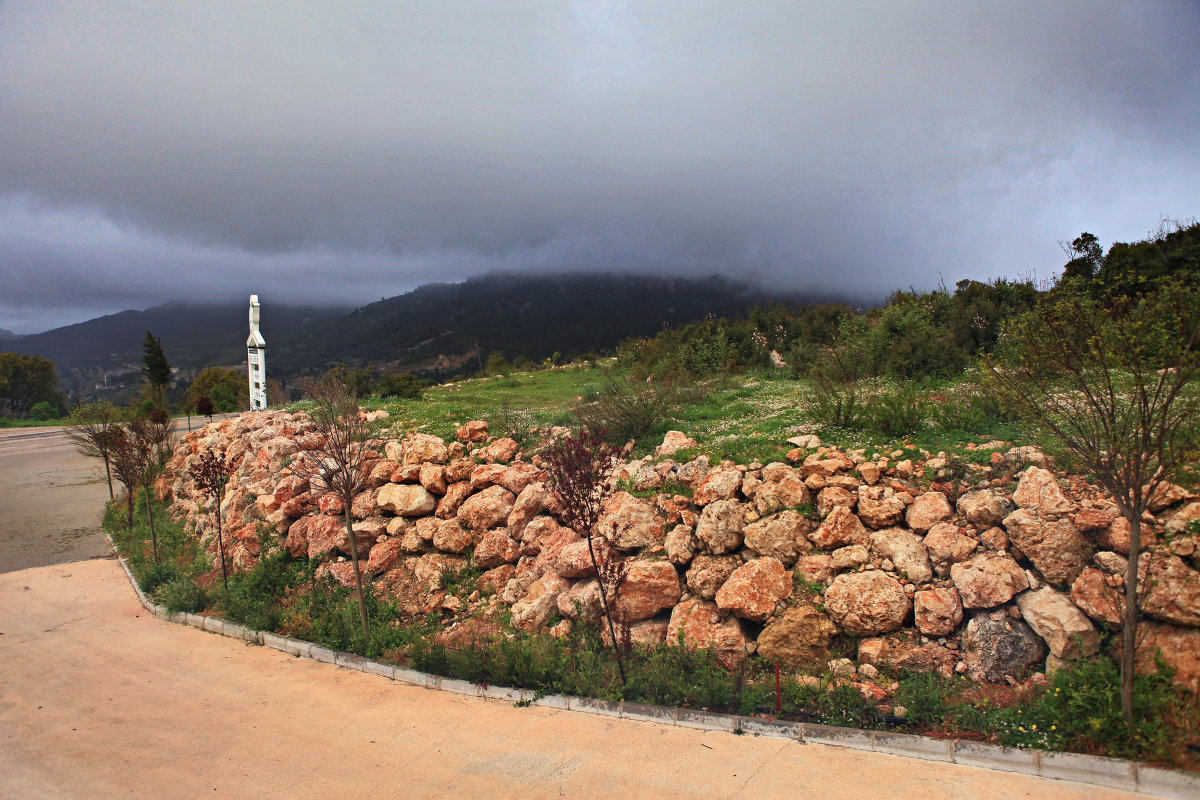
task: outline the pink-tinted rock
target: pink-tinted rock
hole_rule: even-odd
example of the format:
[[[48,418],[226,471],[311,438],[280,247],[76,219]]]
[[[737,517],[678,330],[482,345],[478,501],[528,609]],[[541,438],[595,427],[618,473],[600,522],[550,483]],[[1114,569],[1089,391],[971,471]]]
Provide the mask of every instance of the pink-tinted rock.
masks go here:
[[[403,464],[410,465],[428,463],[444,464],[448,457],[448,450],[442,438],[426,434],[414,433],[403,444]]]
[[[923,541],[935,570],[941,575],[946,575],[952,565],[968,559],[978,547],[978,541],[973,537],[968,535],[959,527],[949,523],[939,523],[930,529]]]
[[[728,500],[734,498],[742,483],[742,473],[734,467],[720,467],[710,470],[697,487],[693,495],[693,501],[699,506],[704,506],[718,500]]]
[[[1004,524],[1011,542],[1024,553],[1051,583],[1059,585],[1069,585],[1091,560],[1092,547],[1068,519],[1051,520],[1036,512],[1022,508],[1005,517]]]
[[[1029,583],[1024,571],[1011,557],[1002,553],[983,553],[951,567],[951,577],[961,596],[964,607],[971,609],[992,608],[1007,602],[1019,592],[1029,588]]]
[[[520,544],[515,540],[503,529],[489,531],[483,534],[473,554],[473,562],[476,567],[483,570],[487,570],[505,563],[515,563],[520,555]]]
[[[441,553],[429,553],[419,558],[414,568],[414,576],[419,580],[425,582],[430,591],[440,588],[444,575],[454,575],[466,567],[466,560],[460,557],[448,555]]]
[[[686,525],[677,525],[668,533],[664,543],[664,548],[671,563],[680,566],[688,564],[694,556],[698,543],[693,534],[693,529]]]
[[[793,510],[786,510],[746,526],[743,530],[745,547],[761,556],[772,556],[789,566],[793,564],[799,553],[812,549],[806,536],[814,527],[811,521]]]
[[[901,627],[911,608],[911,604],[901,584],[887,573],[877,570],[870,570],[860,573],[838,575],[825,593],[826,609],[833,619],[845,630],[860,635],[872,635],[891,631]]]
[[[1072,517],[1075,527],[1081,531],[1095,531],[1107,529],[1119,516],[1119,509],[1114,505],[1083,507]]]
[[[863,639],[859,644],[858,657],[860,662],[878,667],[901,672],[935,672],[945,678],[952,677],[958,657],[953,651],[933,643],[921,645],[894,636]]]
[[[323,515],[310,517],[310,523],[307,529],[308,557],[315,558],[326,555],[333,551],[337,551],[350,555],[349,538],[342,518]],[[373,542],[372,540],[355,536],[359,557],[366,557]]]
[[[614,619],[629,623],[651,618],[661,611],[673,607],[682,596],[678,575],[673,565],[666,561],[631,560],[626,563],[624,579],[621,583],[614,605]]]
[[[826,614],[807,604],[787,609],[765,627],[757,640],[757,653],[769,662],[778,661],[785,666],[796,668],[823,665],[828,661],[830,645],[837,632],[836,627]]]
[[[836,486],[827,486],[818,492],[817,499],[817,510],[823,516],[827,516],[836,508],[845,508],[850,511],[857,503],[857,494]]]
[[[406,484],[413,484],[419,481],[420,470],[421,464],[411,464],[407,465],[402,465],[396,468],[390,479],[391,483]]]
[[[465,500],[458,510],[456,517],[463,526],[472,530],[481,531],[503,524],[513,509],[515,500],[514,494],[501,486],[490,486]]]
[[[469,482],[477,466],[473,460],[457,458],[446,463],[444,468],[447,484],[457,483],[465,481]]]
[[[756,510],[762,515],[780,509],[791,509],[811,502],[811,492],[796,471],[785,465],[779,464],[785,472],[778,470],[771,474],[779,476],[765,481],[754,489],[754,502]]]
[[[906,509],[906,505],[902,499],[895,494],[888,494],[888,487],[878,486],[861,486],[858,493],[858,515],[862,523],[869,527],[877,529],[888,527],[895,525],[900,521]]]
[[[522,554],[536,556],[541,552],[542,544],[566,529],[550,516],[542,515],[531,519],[525,527],[521,536]]]
[[[515,440],[505,437],[497,440],[480,451],[480,456],[485,460],[489,462],[502,462],[506,463],[512,460],[516,455],[519,450],[519,445]]]
[[[739,620],[735,617],[729,617],[721,612],[715,604],[692,597],[677,604],[672,611],[665,641],[672,644],[682,641],[683,645],[695,649],[713,649],[718,663],[727,668],[732,669],[745,659],[747,640]]]
[[[832,580],[833,572],[832,558],[829,554],[814,553],[799,556],[794,573],[807,583],[814,584],[827,584]]]
[[[1136,669],[1142,673],[1154,673],[1157,669],[1157,658],[1161,657],[1166,663],[1175,669],[1175,682],[1188,688],[1193,692],[1200,692],[1200,629],[1143,621],[1139,627],[1139,642],[1135,657]]]
[[[305,478],[293,475],[284,478],[278,483],[275,489],[274,499],[279,508],[297,496],[309,491],[309,481]]]
[[[312,517],[304,517],[290,524],[284,544],[284,547],[293,558],[307,557],[308,547],[308,534],[307,530]]]
[[[742,546],[746,506],[734,500],[714,500],[705,507],[698,522],[695,535],[705,549],[716,556],[735,551]]]
[[[665,522],[656,516],[652,502],[642,498],[638,498],[626,492],[616,492],[605,504],[600,518],[596,526],[596,533],[606,538],[618,549],[627,551],[663,544],[666,535]]]
[[[1092,619],[1113,630],[1119,629],[1124,613],[1124,597],[1123,576],[1111,576],[1093,567],[1089,567],[1084,569],[1071,585],[1071,601]]]
[[[476,533],[462,526],[456,518],[448,520],[440,520],[436,531],[433,536],[432,542],[435,548],[444,552],[459,554],[464,552],[476,542]]]
[[[1195,499],[1195,496],[1179,486],[1168,482],[1162,482],[1155,489],[1150,498],[1148,508],[1151,513],[1156,514],[1172,506],[1187,500]]]
[[[560,613],[564,618],[573,620],[580,619],[592,621],[600,620],[602,613],[602,601],[598,581],[594,578],[577,581],[568,590],[560,594],[557,600],[557,607]]]
[[[926,533],[939,523],[944,522],[952,517],[953,511],[947,498],[942,492],[932,491],[917,496],[912,504],[907,507],[905,518],[909,528],[918,533]]]
[[[1017,596],[1017,604],[1025,621],[1046,643],[1057,658],[1076,659],[1089,657],[1099,652],[1100,638],[1090,620],[1065,595],[1047,586],[1039,589],[1024,592]]]
[[[858,465],[858,470],[864,482],[869,485],[875,485],[879,480],[881,475],[881,471],[878,465],[873,462],[863,462]]]
[[[1013,505],[1001,494],[992,490],[979,490],[966,493],[959,497],[957,504],[957,511],[980,530],[998,526],[1007,515],[1013,511]]]
[[[551,497],[544,484],[540,482],[533,482],[525,486],[517,496],[506,523],[510,533],[515,538],[520,539],[529,521],[546,509]]]
[[[950,636],[956,630],[963,620],[963,607],[959,593],[955,588],[935,588],[916,592],[914,596],[914,613],[915,625],[922,634],[933,637],[941,637]]]
[[[515,577],[515,568],[510,564],[503,564],[483,573],[477,581],[477,585],[480,591],[486,595],[498,594],[504,590],[510,580]]]
[[[714,556],[701,554],[694,557],[686,575],[687,589],[693,594],[706,599],[712,599],[720,588],[741,564],[740,560],[732,556]]]
[[[717,606],[740,617],[763,623],[773,614],[779,602],[792,596],[792,575],[779,560],[771,557],[764,557],[747,562],[736,570],[714,595]]]
[[[572,579],[594,577],[595,569],[591,559],[594,552],[598,564],[603,567],[619,555],[606,540],[595,536],[591,541],[591,550],[589,550],[589,541],[575,537],[560,547],[551,568],[562,577]]]
[[[834,508],[830,513],[815,530],[808,534],[810,541],[819,549],[833,549],[851,544],[863,542],[867,537],[867,532],[860,519],[849,508],[840,506]]]
[[[495,485],[499,485],[502,476],[508,468],[506,465],[498,464],[482,464],[475,467],[470,474],[470,484],[472,489],[477,491]]]
[[[697,447],[697,442],[682,432],[678,431],[668,431],[665,435],[662,444],[657,447],[655,451],[656,455],[661,456],[673,455],[680,450],[693,448]]]
[[[898,573],[906,577],[913,583],[920,584],[930,581],[933,576],[933,571],[927,550],[920,537],[901,528],[889,528],[872,532],[869,537],[871,551],[881,559],[890,559]]]
[[[366,575],[373,575],[390,570],[399,564],[403,553],[401,546],[402,540],[398,538],[389,538],[388,540],[374,545],[369,552],[369,557],[364,570]]]
[[[1013,495],[1013,500],[1020,508],[1038,511],[1045,515],[1058,515],[1065,514],[1071,510],[1071,506],[1051,472],[1032,465],[1022,474],[1018,486]]]
[[[501,473],[497,482],[502,486],[517,495],[537,480],[541,474],[539,470],[527,463],[517,462],[506,467]]]
[[[529,632],[535,632],[546,625],[552,615],[557,609],[557,598],[570,587],[568,582],[551,572],[545,574],[533,583],[522,598],[512,606],[512,624],[519,629]]]
[[[383,510],[392,512],[399,516],[414,517],[424,516],[433,513],[437,505],[437,498],[420,485],[408,484],[393,484],[389,483],[379,489],[379,494],[376,500],[379,507]]]
[[[438,502],[435,512],[436,516],[443,519],[448,519],[456,516],[459,509],[471,492],[471,488],[468,482],[464,481],[448,485],[446,493]]]
[[[420,468],[418,479],[420,484],[429,492],[436,495],[444,495],[447,488],[447,483],[445,477],[445,470],[443,466],[439,464],[422,464]]]
[[[353,562],[348,561],[332,563],[328,565],[330,576],[343,587],[352,588],[356,587],[356,581],[353,568]]]
[[[340,517],[344,511],[344,503],[340,496],[333,493],[324,493],[318,500],[318,508],[322,514]]]
[[[1143,612],[1148,616],[1167,623],[1200,628],[1200,572],[1189,567],[1179,557],[1144,554],[1139,560],[1139,593],[1143,598]]]
[[[467,443],[484,442],[488,436],[488,423],[484,421],[469,421],[458,427],[456,431],[456,440]]]

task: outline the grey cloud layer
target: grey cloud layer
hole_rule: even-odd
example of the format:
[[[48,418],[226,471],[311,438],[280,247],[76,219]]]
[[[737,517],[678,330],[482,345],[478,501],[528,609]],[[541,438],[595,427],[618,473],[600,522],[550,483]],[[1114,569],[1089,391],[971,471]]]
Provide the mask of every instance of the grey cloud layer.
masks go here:
[[[1200,12],[1194,4],[888,3],[846,11],[847,3],[699,4],[388,3],[345,10],[329,4],[61,4],[42,0],[0,4],[0,281],[0,324],[46,303],[45,287],[83,285],[96,306],[257,284],[285,299],[363,302],[432,280],[457,279],[493,268],[544,270],[614,268],[747,275],[790,286],[871,292],[902,286],[1045,269],[1061,260],[1055,242],[1087,228],[1107,239],[1140,237],[1163,214],[1193,216],[1200,201],[1195,135],[1200,131]]]

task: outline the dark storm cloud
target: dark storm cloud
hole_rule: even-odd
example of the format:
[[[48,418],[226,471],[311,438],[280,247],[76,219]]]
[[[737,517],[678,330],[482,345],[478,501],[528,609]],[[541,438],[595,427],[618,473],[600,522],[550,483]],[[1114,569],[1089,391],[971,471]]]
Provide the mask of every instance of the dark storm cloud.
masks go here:
[[[876,295],[901,286],[1051,270],[1062,261],[1056,242],[1088,228],[1106,240],[1140,238],[1163,214],[1192,217],[1200,206],[1198,132],[1200,10],[1188,3],[812,3],[696,4],[392,3],[346,9],[319,3],[62,4],[40,0],[0,4],[0,327],[28,328],[56,313],[68,318],[176,297],[256,291],[278,300],[362,303],[434,280],[454,280],[489,270],[625,269],[754,276],[773,285]]]

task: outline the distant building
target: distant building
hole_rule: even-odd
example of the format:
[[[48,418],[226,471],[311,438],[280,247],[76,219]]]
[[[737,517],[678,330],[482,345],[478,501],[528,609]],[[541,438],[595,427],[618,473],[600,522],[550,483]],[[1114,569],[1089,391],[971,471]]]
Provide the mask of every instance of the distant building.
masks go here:
[[[267,405],[265,355],[266,351],[265,340],[259,329],[260,321],[260,305],[257,295],[250,295],[249,320],[249,336],[247,340],[247,356],[250,410],[266,410]]]

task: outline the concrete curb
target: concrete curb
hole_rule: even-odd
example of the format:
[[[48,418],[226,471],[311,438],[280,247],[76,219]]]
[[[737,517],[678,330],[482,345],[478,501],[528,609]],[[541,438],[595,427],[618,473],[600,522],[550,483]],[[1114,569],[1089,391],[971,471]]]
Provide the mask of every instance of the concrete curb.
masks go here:
[[[302,657],[416,686],[495,701],[710,731],[795,740],[801,744],[819,744],[908,758],[964,765],[1100,786],[1183,800],[1200,798],[1200,774],[1147,766],[1130,761],[1079,754],[1015,749],[980,742],[941,740],[916,735],[863,730],[627,702],[613,702],[573,696],[539,695],[527,690],[481,685],[373,661],[362,656],[334,651],[321,646],[212,617],[187,613],[169,614],[164,607],[153,604],[141,590],[124,558],[116,556],[145,610],[165,620],[274,649],[296,657]]]

